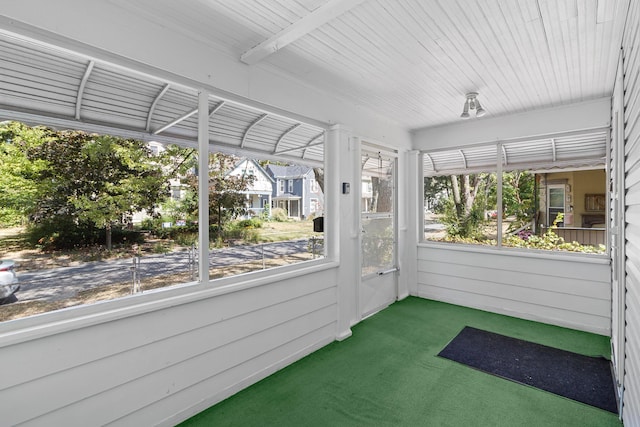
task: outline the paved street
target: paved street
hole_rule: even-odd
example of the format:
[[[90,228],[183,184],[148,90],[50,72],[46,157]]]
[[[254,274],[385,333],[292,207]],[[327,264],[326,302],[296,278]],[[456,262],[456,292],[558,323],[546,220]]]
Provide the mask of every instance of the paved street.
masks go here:
[[[131,283],[133,258],[93,262],[77,266],[20,272],[18,268],[17,274],[21,284],[21,288],[17,295],[19,300],[24,301],[37,299],[42,300],[59,300],[72,297],[81,290],[90,289],[114,283]],[[255,245],[247,245],[210,250],[210,268],[222,267],[253,261],[267,260],[289,255],[308,252],[308,239]],[[139,277],[144,287],[144,280],[154,276],[190,272],[189,251],[185,250],[162,254],[147,255],[140,258]]]

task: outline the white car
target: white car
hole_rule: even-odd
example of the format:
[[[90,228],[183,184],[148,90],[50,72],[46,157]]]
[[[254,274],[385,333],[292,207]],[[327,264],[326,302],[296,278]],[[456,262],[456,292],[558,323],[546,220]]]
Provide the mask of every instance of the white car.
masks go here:
[[[2,260],[0,263],[0,305],[11,303],[17,301],[17,298],[14,293],[19,290],[20,286],[19,287],[18,279],[14,270],[15,263],[11,260]]]

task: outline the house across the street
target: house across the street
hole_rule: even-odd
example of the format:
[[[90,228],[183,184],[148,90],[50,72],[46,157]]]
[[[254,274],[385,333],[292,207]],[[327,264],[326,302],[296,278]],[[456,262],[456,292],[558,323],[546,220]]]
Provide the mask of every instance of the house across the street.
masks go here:
[[[274,181],[272,196],[272,208],[283,208],[287,213],[288,217],[293,218],[304,219],[310,216],[316,216],[323,211],[324,201],[323,193],[315,177],[313,169],[309,167],[298,165],[289,166],[271,165],[271,164],[266,167],[268,173]]]
[[[245,207],[249,216],[258,216],[264,211],[267,206],[271,206],[272,202],[272,195],[275,183],[271,176],[264,170],[256,160],[252,159],[243,159],[235,165],[235,167],[226,175],[231,176],[248,176],[253,177],[253,181],[247,190],[244,191],[246,198]]]

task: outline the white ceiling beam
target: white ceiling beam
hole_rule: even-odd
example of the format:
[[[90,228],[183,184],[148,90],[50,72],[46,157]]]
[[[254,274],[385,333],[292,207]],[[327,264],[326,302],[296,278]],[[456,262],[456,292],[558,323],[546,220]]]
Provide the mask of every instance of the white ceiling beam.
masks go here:
[[[366,0],[329,0],[328,2],[276,34],[242,54],[240,60],[249,65],[253,65],[265,58],[313,31],[323,25],[345,13],[364,2]]]

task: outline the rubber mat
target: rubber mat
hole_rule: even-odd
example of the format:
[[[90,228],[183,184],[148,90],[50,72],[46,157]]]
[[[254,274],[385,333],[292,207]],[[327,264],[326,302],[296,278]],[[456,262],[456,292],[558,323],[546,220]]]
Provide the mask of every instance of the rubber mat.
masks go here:
[[[531,386],[580,402],[612,412],[618,413],[610,361],[603,357],[591,357],[498,334],[467,326],[437,355],[497,376]]]

